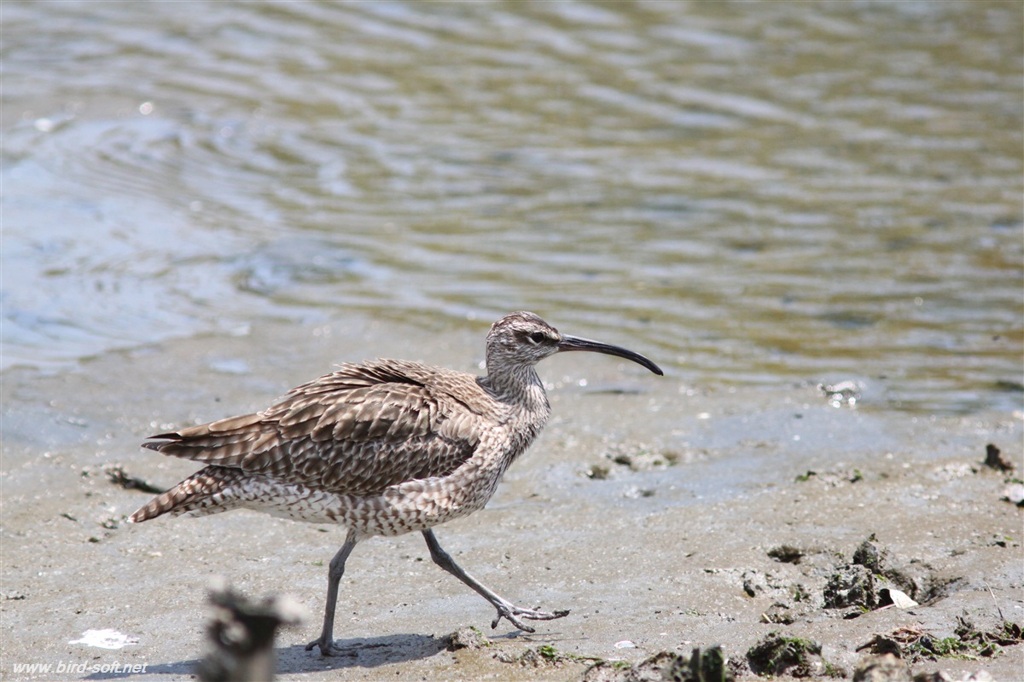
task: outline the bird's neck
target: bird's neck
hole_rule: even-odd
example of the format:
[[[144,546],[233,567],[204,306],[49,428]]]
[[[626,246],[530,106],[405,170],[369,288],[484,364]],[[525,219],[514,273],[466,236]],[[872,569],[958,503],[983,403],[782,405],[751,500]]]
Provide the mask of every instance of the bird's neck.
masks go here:
[[[494,398],[506,406],[502,421],[516,425],[510,432],[510,440],[505,456],[500,459],[498,477],[526,450],[546,423],[550,414],[550,406],[542,383],[533,366],[516,367],[514,371],[491,372],[479,380]]]
[[[505,401],[515,403],[541,410],[545,409],[548,403],[542,383],[533,366],[519,366],[509,370],[504,370],[500,372],[489,372],[483,380],[496,397]]]

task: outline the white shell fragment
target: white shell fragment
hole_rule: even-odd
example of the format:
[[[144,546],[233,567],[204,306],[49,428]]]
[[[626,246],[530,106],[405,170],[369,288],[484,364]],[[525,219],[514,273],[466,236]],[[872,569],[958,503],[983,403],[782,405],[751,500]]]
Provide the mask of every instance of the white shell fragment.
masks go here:
[[[883,593],[887,593],[889,599],[896,608],[905,609],[919,606],[919,604],[903,592],[899,590],[891,588],[884,588],[878,592]],[[882,594],[883,601],[886,595]]]
[[[80,639],[70,641],[71,644],[83,644],[98,648],[114,650],[120,649],[128,645],[138,644],[139,641],[137,637],[129,636],[112,629],[105,629],[95,630],[91,629],[85,631]]]

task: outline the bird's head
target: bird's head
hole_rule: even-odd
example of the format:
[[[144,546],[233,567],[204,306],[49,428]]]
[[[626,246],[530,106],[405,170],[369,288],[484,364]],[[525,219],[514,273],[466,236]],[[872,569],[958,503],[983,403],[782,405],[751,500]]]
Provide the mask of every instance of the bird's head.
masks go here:
[[[534,313],[520,311],[505,316],[492,325],[486,341],[487,365],[489,374],[533,366],[542,359],[559,352],[576,351],[591,351],[621,357],[640,364],[656,374],[663,375],[663,371],[649,359],[639,354],[621,347],[563,334]]]

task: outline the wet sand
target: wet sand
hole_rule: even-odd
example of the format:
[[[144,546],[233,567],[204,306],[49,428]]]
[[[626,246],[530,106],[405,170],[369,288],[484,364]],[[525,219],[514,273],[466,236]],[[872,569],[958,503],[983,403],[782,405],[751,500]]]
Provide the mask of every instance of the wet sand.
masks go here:
[[[492,610],[480,597],[432,564],[420,535],[365,541],[352,555],[342,585],[335,636],[352,654],[327,660],[303,647],[319,633],[328,562],[345,536],[341,529],[294,523],[244,511],[199,519],[160,519],[135,526],[124,519],[151,496],[110,482],[111,466],[165,488],[197,468],[137,447],[150,432],[261,408],[291,386],[330,370],[331,363],[379,354],[401,358],[424,332],[365,324],[312,330],[285,325],[255,328],[243,336],[190,339],[98,358],[73,371],[50,374],[12,368],[3,374],[2,679],[189,679],[205,650],[206,588],[217,575],[250,597],[289,593],[309,612],[303,625],[283,630],[276,643],[282,680],[613,679],[627,664],[586,671],[599,660],[639,663],[661,651],[689,654],[693,648],[721,645],[741,679],[756,679],[746,653],[772,633],[820,644],[820,654],[778,673],[852,676],[859,661],[895,641],[914,672],[944,671],[954,680],[985,671],[995,680],[1016,680],[1024,666],[1024,645],[972,646],[972,635],[1024,623],[1022,510],[1000,496],[1024,468],[1021,413],[933,417],[876,409],[868,399],[855,409],[831,407],[814,384],[707,390],[602,357],[560,356],[541,364],[555,413],[539,441],[510,471],[486,510],[437,529],[438,539],[462,566],[519,605],[572,610],[565,619],[538,623],[536,634],[517,633],[504,622],[491,631]],[[437,335],[445,341],[415,345],[421,360],[477,372],[484,327]],[[825,608],[826,593],[834,600],[839,576],[863,577],[866,570],[876,599],[882,588],[899,588],[921,604],[910,608],[849,605]],[[87,630],[113,629],[135,642],[114,651],[76,643]],[[467,627],[479,628],[491,645],[448,651],[449,634]],[[882,563],[863,570],[851,566],[855,552],[871,537]],[[1003,473],[983,464],[990,442],[1016,470]],[[113,664],[145,666],[138,674],[118,673]],[[32,664],[53,666],[48,673],[20,668]]]

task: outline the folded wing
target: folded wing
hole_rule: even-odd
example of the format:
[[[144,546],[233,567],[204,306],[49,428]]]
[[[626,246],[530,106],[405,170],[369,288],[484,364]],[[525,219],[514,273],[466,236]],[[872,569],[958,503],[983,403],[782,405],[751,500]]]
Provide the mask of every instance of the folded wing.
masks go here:
[[[341,494],[375,495],[389,486],[409,480],[448,475],[472,455],[480,440],[462,403],[437,397],[427,384],[416,379],[413,364],[385,361],[360,365],[345,365],[338,371],[296,388],[266,410],[154,436],[144,446],[169,455],[217,466],[230,467]]]

